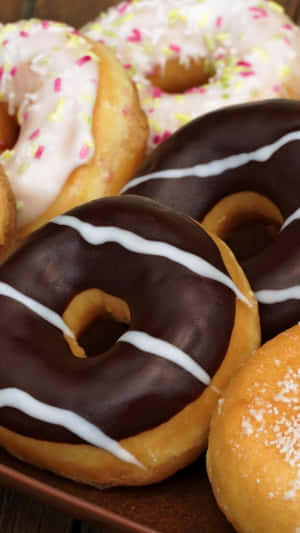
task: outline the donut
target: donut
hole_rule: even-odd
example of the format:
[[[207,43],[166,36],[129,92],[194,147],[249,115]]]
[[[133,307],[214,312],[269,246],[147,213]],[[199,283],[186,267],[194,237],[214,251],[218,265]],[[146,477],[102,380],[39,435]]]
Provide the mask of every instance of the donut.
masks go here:
[[[139,106],[136,91],[121,65],[105,47],[90,42],[72,28],[60,23],[35,20],[30,20],[0,26],[0,98],[2,105],[0,116],[0,141],[10,147],[0,154],[0,163],[9,180],[16,199],[18,210],[18,228],[21,236],[26,235],[53,217],[91,199],[117,193],[122,185],[126,182],[142,161],[147,134],[146,120]],[[17,139],[11,120],[17,128]],[[5,133],[8,127],[11,133]]]
[[[207,457],[207,470],[217,502],[227,518],[239,533],[260,533],[264,532],[281,533],[295,533],[299,531],[300,523],[300,415],[299,411],[300,397],[299,347],[300,343],[300,327],[297,325],[281,334],[267,343],[253,355],[231,381],[212,418]]]
[[[300,92],[298,65],[300,45],[300,30],[284,13],[283,7],[272,1],[236,0],[232,1],[220,0],[135,0],[125,1],[103,13],[95,21],[90,23],[81,30],[87,36],[112,48],[137,85],[142,106],[148,117],[150,126],[149,151],[177,129],[196,117],[221,107],[256,100],[277,97],[299,98]]]
[[[261,220],[274,226],[274,237],[259,253],[245,259],[241,263],[259,302],[263,340],[268,339],[296,324],[300,315],[300,256],[298,251],[300,242],[299,200],[300,194],[299,170],[300,166],[300,102],[284,100],[270,100],[239,105],[213,112],[197,119],[178,131],[151,154],[136,177],[123,188],[123,194],[144,195],[178,210],[201,222],[205,228],[226,240],[232,231],[248,221]]]
[[[255,298],[244,275],[229,249],[219,239],[210,236],[194,221],[146,198],[117,196],[93,201],[56,218],[31,236],[0,269],[0,329],[2,340],[2,355],[0,363],[0,444],[10,452],[23,460],[74,479],[94,485],[131,485],[152,483],[161,480],[195,459],[205,447],[210,415],[230,376],[260,343],[259,323]],[[127,322],[126,332],[107,350],[90,358],[71,350],[76,341],[74,331],[80,331],[76,308],[81,312],[84,294],[84,307],[92,317],[98,304],[100,315],[110,314],[118,321]]]
[[[16,237],[17,213],[14,195],[7,179],[0,167],[0,263],[4,262],[6,258],[16,246]]]

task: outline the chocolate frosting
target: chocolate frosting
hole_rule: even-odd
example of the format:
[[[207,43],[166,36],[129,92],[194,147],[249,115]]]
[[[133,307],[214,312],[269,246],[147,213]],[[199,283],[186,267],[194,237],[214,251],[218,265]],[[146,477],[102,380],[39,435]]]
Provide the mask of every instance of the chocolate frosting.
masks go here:
[[[0,268],[0,280],[62,315],[65,309],[75,295],[88,288],[98,288],[127,302],[131,313],[131,329],[142,331],[170,343],[184,351],[213,376],[223,359],[227,349],[234,322],[235,294],[223,284],[194,273],[180,264],[161,256],[135,253],[112,241],[97,246],[87,243],[74,228],[50,223],[39,231]],[[22,304],[11,298],[0,295],[0,333],[1,337],[0,388],[15,387],[50,405],[70,410],[85,418],[114,439],[119,439],[134,435],[163,423],[200,395],[205,386],[181,367],[160,357],[140,350],[125,342],[118,342],[107,351],[86,359],[75,358],[71,353],[61,331]],[[201,257],[227,275],[219,250],[206,232],[190,219],[145,198],[127,196],[97,200],[69,212],[82,221],[101,227],[112,226],[133,232],[146,239],[164,242]],[[65,442],[79,442],[79,438],[63,427],[39,421],[14,408],[0,408],[0,424],[19,433],[43,440]]]
[[[253,191],[267,197],[276,204],[285,219],[300,207],[300,102],[285,100],[271,100],[230,107],[208,114],[195,120],[177,132],[155,150],[135,177],[172,169],[182,169],[223,159],[233,155],[248,153],[269,145],[277,141],[290,132],[299,132],[299,139],[287,142],[265,161],[253,161],[208,177],[196,177],[192,169],[179,179],[153,179],[127,189],[126,193],[144,195],[176,209],[200,221],[217,202],[228,195],[244,191]],[[280,233],[274,242],[259,254],[242,263],[254,291],[265,289],[283,289],[300,284],[300,254],[299,249],[300,231],[300,220],[295,220]],[[291,299],[280,303],[270,304],[260,303],[260,312],[263,336],[265,340],[298,322],[300,315],[300,300]]]

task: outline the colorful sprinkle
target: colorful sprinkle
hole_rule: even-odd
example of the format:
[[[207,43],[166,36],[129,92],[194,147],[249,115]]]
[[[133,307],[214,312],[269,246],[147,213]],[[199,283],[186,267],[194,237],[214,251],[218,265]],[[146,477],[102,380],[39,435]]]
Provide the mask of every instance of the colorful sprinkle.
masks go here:
[[[50,26],[50,22],[46,20],[42,21],[42,27],[44,30],[48,30]]]
[[[37,129],[30,135],[29,140],[33,140],[37,138],[40,134],[40,129]]]
[[[181,49],[181,47],[175,44],[170,44],[169,46],[170,50],[171,50],[177,53],[180,53]]]
[[[131,2],[127,0],[127,1],[122,2],[122,3],[117,6],[117,10],[120,14],[124,14],[124,13],[127,9],[129,6]]]
[[[90,55],[86,55],[84,56],[83,56],[76,61],[76,63],[78,66],[82,66],[84,65],[90,61],[91,61],[91,57]]]
[[[34,156],[36,160],[37,159],[41,159],[42,156],[45,150],[45,147],[43,146],[39,146],[36,151]]]
[[[54,91],[56,92],[60,92],[62,87],[62,79],[59,77],[54,80]]]
[[[223,23],[223,17],[219,16],[216,19],[216,26],[217,28],[221,28],[221,27]]]
[[[20,31],[19,34],[22,38],[27,38],[29,37],[29,33],[25,31]]]
[[[131,34],[127,37],[127,41],[130,42],[140,42],[142,39],[141,32],[137,28],[133,28]]]
[[[15,77],[17,73],[17,69],[18,70],[16,66],[12,67],[10,71],[10,75],[13,77]]]
[[[249,7],[249,11],[253,13],[254,17],[254,19],[266,18],[268,15],[267,11],[263,8],[253,6],[255,7]]]
[[[90,147],[86,144],[82,146],[79,155],[80,159],[82,160],[87,158],[90,152]]]

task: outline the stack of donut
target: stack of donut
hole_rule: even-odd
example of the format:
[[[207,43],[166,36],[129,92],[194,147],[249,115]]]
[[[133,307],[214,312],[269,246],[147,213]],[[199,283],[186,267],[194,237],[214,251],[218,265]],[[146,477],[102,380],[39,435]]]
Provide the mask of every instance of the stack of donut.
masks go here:
[[[273,97],[298,97],[296,64],[300,41],[299,32],[275,2],[231,2],[186,0],[185,11],[178,0],[159,2],[142,0],[122,2],[84,30],[88,37],[60,23],[32,20],[0,27],[0,163],[1,239],[3,263],[0,268],[0,445],[22,460],[73,479],[98,486],[143,485],[160,481],[196,459],[208,444],[207,469],[217,502],[240,533],[295,533],[300,527],[300,422],[299,317],[300,257],[297,250],[300,209],[300,102]],[[254,222],[264,225],[269,243],[237,259],[230,248],[233,233]],[[81,340],[96,323],[96,350],[92,357]],[[139,169],[146,149],[148,128],[145,113],[150,117],[149,149],[158,144]],[[24,236],[28,237],[8,259],[8,251]],[[108,324],[114,324],[112,339],[104,341]],[[126,69],[105,45],[113,47]],[[243,103],[268,97],[267,101]]]

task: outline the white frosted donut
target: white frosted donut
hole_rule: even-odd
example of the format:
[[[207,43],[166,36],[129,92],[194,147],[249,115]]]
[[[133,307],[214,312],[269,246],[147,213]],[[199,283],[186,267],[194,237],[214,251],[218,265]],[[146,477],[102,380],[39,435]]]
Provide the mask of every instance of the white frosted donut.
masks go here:
[[[269,0],[256,1],[252,0],[127,0],[109,10],[83,28],[82,32],[90,38],[104,43],[112,48],[137,84],[143,109],[148,116],[151,129],[150,148],[162,141],[178,128],[195,117],[220,107],[253,100],[276,97],[296,97],[300,95],[298,75],[293,66],[297,60],[300,38],[299,30],[284,13],[281,5]],[[158,72],[165,72],[166,76],[178,68],[178,77],[182,79],[184,72],[180,65],[194,71],[188,83],[193,83],[197,79],[209,78],[205,85],[191,86],[182,93],[176,92],[176,85],[167,92],[152,84]]]
[[[122,67],[112,53],[101,45],[91,42],[72,28],[61,23],[33,20],[0,26],[0,102],[7,102],[9,114],[15,116],[20,128],[18,139],[12,149],[5,150],[0,156],[0,163],[9,180],[18,204],[18,228],[40,225],[56,215],[90,199],[118,192],[121,184],[129,178],[142,159],[147,133],[144,116],[139,106],[135,88]],[[138,130],[140,138],[134,147],[131,139],[133,126]],[[114,136],[110,128],[116,130]]]

